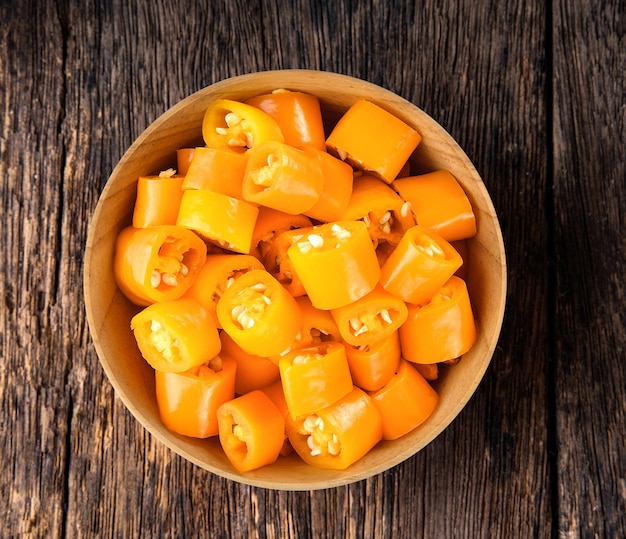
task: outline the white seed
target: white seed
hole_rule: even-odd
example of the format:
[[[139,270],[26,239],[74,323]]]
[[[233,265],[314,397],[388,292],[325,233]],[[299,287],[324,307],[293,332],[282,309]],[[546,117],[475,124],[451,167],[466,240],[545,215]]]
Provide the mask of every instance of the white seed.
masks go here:
[[[359,330],[363,325],[363,324],[360,319],[359,319],[355,317],[349,320],[350,327],[355,331]]]
[[[341,149],[337,148],[336,150],[339,157],[344,162],[347,157],[347,152]]]
[[[155,270],[152,271],[150,279],[150,283],[153,288],[157,288],[160,285],[161,281],[161,275],[159,271],[155,269]]]
[[[300,365],[304,364],[308,361],[308,357],[304,355],[296,355],[292,360],[292,364],[295,365]]]
[[[381,226],[381,230],[386,234],[390,234],[391,232],[391,227],[389,223],[390,222],[388,222]]]
[[[317,234],[308,234],[307,238],[312,247],[317,248],[322,247],[324,243],[324,240],[322,236]]]
[[[371,222],[369,215],[364,215],[363,217],[363,221],[366,225],[368,227],[370,226]]]
[[[339,440],[336,434],[333,434],[332,439],[328,441],[327,446],[327,450],[330,455],[335,456],[339,455],[340,451],[340,445]]]
[[[224,119],[226,123],[229,127],[235,126],[241,122],[241,118],[236,114],[232,112],[230,112],[226,114]]]
[[[391,212],[387,211],[379,220],[379,224],[382,225],[383,225],[388,222],[391,218]]]
[[[386,309],[382,309],[379,314],[380,314],[381,318],[388,324],[392,324],[392,320],[389,311]]]
[[[267,286],[264,284],[260,282],[255,284],[250,287],[251,289],[262,294],[263,293],[267,290]]]
[[[248,314],[247,310],[244,310],[244,312],[240,314],[237,318],[237,320],[244,330],[245,329],[251,329],[255,324],[255,320]]]
[[[433,252],[440,256],[444,256],[444,252],[438,244],[434,244],[434,243],[430,246]]]
[[[307,416],[303,422],[303,426],[304,430],[310,433],[312,433],[315,429],[317,425],[317,421],[320,417],[314,414],[312,415]]]
[[[408,202],[404,202],[402,206],[401,205],[400,213],[403,218],[406,218],[411,210],[411,203],[407,201]]]
[[[242,304],[238,304],[233,307],[231,311],[231,316],[234,320],[238,320],[239,318],[246,310],[245,306]]]
[[[335,223],[331,227],[331,231],[334,236],[341,240],[349,238],[351,235],[350,231],[346,229]]]
[[[188,267],[184,264],[181,263],[181,266],[179,271],[182,276],[187,276],[189,272],[189,271]]]
[[[267,155],[267,166],[271,167],[272,166],[278,161],[277,157],[275,154],[271,153]]]
[[[221,136],[227,135],[228,131],[228,128],[222,127],[216,127],[215,130],[218,135],[223,135]]]
[[[159,172],[159,177],[162,178],[169,178],[173,177],[176,173],[176,169],[170,168]]]
[[[244,436],[243,429],[240,424],[235,424],[232,429],[232,432],[235,437],[241,441],[243,441]]]
[[[162,329],[162,326],[160,322],[156,320],[153,320],[151,321],[150,330],[154,332],[159,331]]]
[[[269,306],[271,303],[271,298],[265,295],[261,295],[262,300],[264,301],[267,306]]]
[[[244,147],[246,146],[246,142],[241,139],[240,139],[233,137],[228,140],[228,145],[232,147]]]
[[[296,243],[297,246],[299,251],[304,254],[304,253],[308,253],[314,247],[307,241],[300,241]]]
[[[369,331],[369,329],[366,325],[362,325],[358,330],[354,331],[354,336],[357,337],[362,334],[368,331]]]
[[[177,276],[169,273],[165,273],[162,275],[162,279],[163,283],[169,286],[176,286],[178,285],[178,281]]]
[[[226,286],[227,289],[231,287],[235,280],[234,276],[227,279]]]
[[[318,449],[319,449],[319,447],[316,443],[313,437],[314,436],[308,436],[307,439],[307,445],[311,450]]]

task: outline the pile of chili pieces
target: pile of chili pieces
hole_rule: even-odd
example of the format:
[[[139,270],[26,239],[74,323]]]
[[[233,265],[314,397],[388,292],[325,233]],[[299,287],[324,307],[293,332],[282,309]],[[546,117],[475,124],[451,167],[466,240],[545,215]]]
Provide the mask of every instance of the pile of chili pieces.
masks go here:
[[[177,169],[139,178],[132,224],[118,235],[114,264],[117,283],[126,296],[142,309],[130,322],[141,354],[155,370],[156,394],[162,422],[175,433],[202,438],[217,436],[233,467],[241,473],[264,466],[294,451],[311,466],[344,470],[382,440],[397,440],[431,416],[439,397],[429,382],[438,378],[438,364],[456,362],[473,344],[477,335],[463,267],[464,240],[476,234],[476,221],[470,202],[456,179],[445,169],[411,177],[408,159],[422,139],[415,130],[376,104],[361,99],[348,109],[326,138],[319,99],[296,91],[279,90],[241,102],[220,99],[208,106],[202,126],[205,147],[178,149]]]

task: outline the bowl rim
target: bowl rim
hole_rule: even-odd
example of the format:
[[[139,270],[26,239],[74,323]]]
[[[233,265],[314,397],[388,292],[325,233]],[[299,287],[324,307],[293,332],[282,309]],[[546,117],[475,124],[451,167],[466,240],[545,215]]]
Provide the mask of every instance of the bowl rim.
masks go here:
[[[491,198],[481,177],[465,152],[442,126],[416,105],[385,88],[362,79],[334,72],[305,69],[287,69],[252,72],[224,79],[203,88],[181,100],[157,117],[130,145],[112,171],[102,191],[90,220],[84,256],[83,273],[83,292],[90,335],[101,365],[116,394],[138,422],[162,443],[177,454],[204,469],[224,478],[248,485],[280,490],[312,490],[338,487],[371,477],[392,468],[416,454],[442,433],[456,419],[475,392],[492,360],[501,332],[505,309],[507,292],[506,257],[501,227]],[[500,265],[501,280],[499,288],[492,284],[500,299],[495,306],[493,328],[493,335],[484,352],[481,368],[473,370],[461,399],[457,400],[452,413],[417,443],[398,453],[392,458],[361,471],[352,472],[350,468],[341,472],[329,473],[319,469],[319,480],[309,481],[270,479],[267,474],[251,472],[240,474],[228,466],[220,467],[208,463],[189,450],[187,439],[155,427],[151,418],[133,403],[133,399],[114,372],[98,336],[99,318],[92,296],[93,292],[90,281],[96,269],[92,263],[92,253],[97,241],[96,228],[110,195],[116,194],[114,184],[124,168],[150,137],[193,104],[198,107],[198,101],[203,102],[205,107],[210,101],[222,96],[232,95],[232,88],[262,81],[266,86],[277,79],[288,81],[303,77],[298,86],[303,86],[307,80],[323,77],[340,88],[361,88],[377,95],[389,106],[399,106],[403,112],[397,116],[406,121],[409,114],[413,124],[415,116],[438,130],[440,135],[455,150],[455,156],[463,161],[463,165],[473,176],[474,188],[482,193],[481,204],[494,224],[496,252],[492,254]],[[284,86],[296,89],[294,84]],[[132,184],[137,178],[126,181]]]

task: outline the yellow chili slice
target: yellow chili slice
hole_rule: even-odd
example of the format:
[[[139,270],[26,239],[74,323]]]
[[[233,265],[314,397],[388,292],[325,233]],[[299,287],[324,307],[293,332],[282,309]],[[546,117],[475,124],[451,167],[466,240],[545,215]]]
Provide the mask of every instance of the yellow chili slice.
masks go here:
[[[183,177],[165,171],[156,176],[149,176],[139,177],[137,183],[137,192],[132,223],[135,228],[144,228],[149,226],[168,225],[175,225],[182,195],[182,189]]]
[[[355,102],[342,117],[333,129],[326,142],[329,150],[359,169],[367,171],[379,177],[387,183],[391,183],[397,176],[412,153],[421,141],[421,137],[416,131],[401,120],[381,107],[369,101],[362,99]]]
[[[207,310],[216,323],[217,327],[221,329],[216,313],[216,306],[224,291],[241,275],[253,269],[263,269],[262,263],[251,255],[230,253],[232,254],[209,254],[204,264],[197,272],[197,276],[189,289],[185,294],[186,297],[192,297],[199,301]]]
[[[348,394],[333,404],[316,412],[299,416],[287,415],[286,429],[291,444],[300,457],[308,464],[320,468],[342,470],[347,468],[368,453],[382,438],[382,421],[380,413],[370,397],[360,388],[354,387]]]
[[[473,237],[476,233],[476,219],[470,202],[462,187],[451,173],[446,170],[439,170],[418,176],[412,176],[395,180],[392,185],[404,200],[410,204],[411,210],[419,224],[435,231],[449,242]]]
[[[405,321],[407,317],[407,307],[404,301],[383,289],[379,284],[371,292],[349,304],[330,311],[345,342],[356,346],[361,345],[371,344],[384,339],[394,333]]]
[[[400,338],[403,355],[406,359],[418,363],[437,363],[458,358],[467,352],[472,346],[476,338],[476,327],[466,283],[461,279],[453,275],[448,282],[444,284],[430,302],[422,306],[416,305],[409,306],[407,322],[400,329]]]
[[[365,224],[360,221],[342,221],[340,222],[328,223],[300,230],[302,234],[288,250],[288,256],[313,305],[320,309],[332,309],[341,307],[357,300],[373,290],[379,280],[380,269],[376,255]]]
[[[319,201],[323,183],[323,178],[321,166],[317,158],[304,151],[276,141],[268,141],[250,150],[242,186],[243,198],[248,201],[275,209],[290,214],[299,214],[311,209]]]
[[[226,289],[217,304],[217,316],[222,327],[239,346],[250,354],[265,357],[278,355],[289,347],[295,339],[301,327],[301,315],[296,301],[275,278],[266,271],[254,269],[237,278],[230,287]]]
[[[216,148],[198,147],[194,152],[182,185],[182,189],[204,189],[224,194],[237,199],[242,199],[242,187],[243,177],[247,161],[246,155]]]
[[[199,269],[206,259],[206,245],[195,233],[182,227],[166,225],[143,228],[126,227],[117,237],[114,258],[114,274],[118,285],[124,294],[136,305],[145,306],[155,302],[168,301],[181,297],[191,285]]]
[[[291,414],[298,415],[310,413],[332,404],[352,391],[353,385],[346,356],[345,348],[339,342],[327,342],[316,345],[312,345],[289,352],[279,360],[280,375],[288,408]]]
[[[145,360],[156,370],[167,372],[183,372],[203,364],[215,357],[220,351],[221,345],[217,328],[204,308],[196,301],[190,298],[182,298],[175,300],[155,303],[143,309],[131,319],[131,326],[140,351]]]
[[[218,99],[210,104],[207,109],[203,120],[202,129],[203,136],[206,146],[212,148],[220,148],[242,153],[269,140],[284,141],[284,137],[276,121],[267,113],[251,105],[227,99]]]
[[[380,283],[387,291],[409,303],[421,305],[427,303],[457,270],[462,264],[462,258],[451,245],[435,232],[417,224],[406,232],[381,269]]]
[[[177,224],[195,231],[208,240],[228,250],[246,254],[250,252],[253,231],[258,213],[258,208],[249,203],[223,194],[201,189],[184,191],[181,201]]]

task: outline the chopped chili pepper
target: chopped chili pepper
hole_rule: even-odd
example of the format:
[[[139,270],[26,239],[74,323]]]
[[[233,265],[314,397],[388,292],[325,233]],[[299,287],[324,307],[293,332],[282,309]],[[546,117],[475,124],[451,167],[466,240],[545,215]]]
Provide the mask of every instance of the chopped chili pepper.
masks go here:
[[[204,264],[198,271],[197,276],[185,296],[195,298],[205,307],[215,322],[218,328],[222,328],[216,313],[216,306],[223,293],[232,283],[239,276],[253,269],[263,269],[262,263],[254,257],[250,255],[229,253],[231,254],[209,254]]]
[[[432,414],[439,400],[438,394],[429,384],[422,375],[405,360],[400,360],[397,371],[387,384],[379,390],[370,393],[371,398],[381,414],[382,420],[382,439],[387,440],[394,440],[406,434],[421,424]]]
[[[278,380],[259,389],[261,391],[267,395],[277,407],[285,419],[289,412],[283,391],[281,379]],[[293,453],[293,449],[287,435],[285,427],[284,440],[283,445],[280,451],[280,455],[285,456],[289,455]]]
[[[138,229],[133,227],[124,228],[117,237],[114,258],[114,274],[118,285],[127,298],[136,305],[145,306],[155,302],[172,300],[182,296],[191,285],[200,267],[206,259],[206,245],[196,234],[182,227],[166,225]]]
[[[171,170],[162,172],[157,176],[143,176],[138,178],[136,199],[133,212],[133,219],[132,223],[135,228],[144,228],[149,226],[168,225],[175,225],[182,195],[182,189],[183,177],[176,175]]]
[[[254,106],[232,100],[218,99],[211,104],[207,109],[203,120],[202,129],[203,136],[206,146],[212,148],[220,148],[242,153],[267,141],[284,141],[284,137],[277,123],[270,115]]]
[[[263,206],[260,206],[258,215],[253,234],[251,252],[249,253],[261,260],[265,260],[267,253],[270,248],[275,237],[280,233],[288,230],[310,226],[312,226],[312,222],[307,216],[300,214],[294,215]]]
[[[217,409],[223,403],[233,399],[235,395],[235,377],[237,366],[234,360],[218,355],[209,362],[180,373],[175,373],[155,371],[156,397],[161,419],[166,427],[176,433],[197,438],[206,438],[218,434]]]
[[[396,331],[405,321],[407,317],[407,307],[404,301],[385,290],[378,284],[371,292],[349,304],[330,311],[344,341],[354,346],[371,344],[384,339]]]
[[[417,176],[413,176],[395,180],[391,186],[399,193],[403,200],[409,203],[413,214],[420,225],[432,229],[449,242],[472,237],[476,234],[476,220],[471,204],[465,192],[454,176],[448,170],[437,170],[437,171]]]
[[[347,394],[352,390],[353,385],[347,361],[345,349],[341,343],[335,342],[326,342],[291,351],[279,359],[280,375],[287,405],[291,414],[298,415],[311,413],[332,404]]]
[[[290,229],[282,232],[275,236],[268,250],[262,260],[266,268],[288,291],[294,297],[300,297],[305,295],[306,291],[294,268],[291,260],[288,255],[289,249],[302,234],[299,229]]]
[[[220,338],[222,344],[221,355],[235,360],[237,367],[235,382],[235,392],[240,395],[258,389],[271,383],[279,380],[280,375],[278,366],[267,358],[251,354],[242,349],[225,331],[221,331]]]
[[[295,298],[298,304],[302,315],[302,325],[300,333],[300,338],[297,343],[298,346],[307,346],[313,344],[318,344],[329,341],[341,342],[342,338],[336,323],[331,314],[328,310],[319,309],[313,306],[309,297],[305,295]]]
[[[409,207],[391,187],[375,177],[368,175],[361,175],[355,179],[349,203],[342,217],[343,220],[363,220],[367,226],[381,266],[407,230],[416,224],[415,219]]]
[[[388,336],[374,343],[356,346],[344,343],[347,358],[352,378],[355,385],[367,391],[374,391],[379,389],[389,381],[397,369],[401,356],[401,351],[398,330]]]
[[[195,231],[208,240],[228,250],[246,254],[250,252],[253,231],[258,213],[258,208],[249,203],[223,194],[201,189],[185,190],[181,200],[177,224]]]
[[[195,150],[195,147],[189,148],[183,148],[177,149],[177,170],[178,174],[184,177],[186,175]]]
[[[175,300],[155,303],[143,309],[131,319],[131,325],[139,350],[146,361],[156,370],[167,372],[183,372],[203,364],[213,358],[219,353],[221,345],[217,328],[205,309],[196,300],[189,298],[182,298]]]
[[[290,214],[299,214],[311,209],[319,200],[323,184],[322,168],[317,158],[304,151],[276,141],[268,141],[250,150],[242,186],[243,198],[248,201],[275,209]]]
[[[428,303],[422,306],[409,306],[407,321],[400,330],[400,337],[403,355],[408,360],[418,363],[436,363],[458,358],[470,349],[476,338],[476,327],[467,287],[464,281],[454,275]]]
[[[333,404],[314,413],[298,416],[288,415],[286,424],[288,437],[294,449],[306,463],[320,468],[342,470],[359,460],[382,439],[382,421],[380,413],[370,397],[360,388],[354,387],[348,394]]]
[[[412,128],[395,116],[374,103],[362,99],[355,102],[340,119],[325,142],[330,151],[359,169],[367,171],[379,177],[387,183],[391,183],[402,169],[409,157],[421,141],[421,136]]]
[[[389,292],[409,303],[421,305],[429,301],[462,264],[462,260],[460,256],[449,243],[436,233],[417,224],[408,230],[404,235],[381,269],[380,284]]]
[[[242,349],[251,354],[266,357],[278,355],[291,345],[300,329],[301,323],[301,316],[299,308],[295,300],[274,277],[264,270],[253,269],[236,279],[230,287],[225,290],[217,305],[217,315],[222,327]]]
[[[223,404],[218,408],[217,415],[219,431],[219,440],[228,459],[238,472],[247,472],[275,462],[279,455],[284,443],[285,423],[284,416],[268,396],[259,390],[255,390]]]
[[[379,280],[380,270],[374,249],[365,224],[360,221],[343,221],[328,223],[300,230],[302,236],[288,249],[288,256],[313,305],[320,309],[332,309],[341,307],[362,297],[373,290]]]
[[[437,380],[439,375],[439,368],[437,363],[427,364],[421,364],[412,362],[413,367],[427,380],[432,381]]]
[[[246,154],[240,154],[217,148],[200,147],[195,150],[182,186],[183,189],[204,189],[224,194],[237,199],[242,199],[242,185],[245,168],[248,160]]]
[[[319,200],[305,213],[312,218],[324,222],[336,221],[341,219],[348,205],[352,193],[353,177],[353,170],[351,166],[328,153],[312,147],[304,147],[304,151],[317,158],[321,167],[323,179]]]
[[[324,129],[319,99],[311,94],[280,89],[268,94],[259,95],[249,99],[244,102],[262,110],[271,116],[278,124],[284,136],[285,142],[292,146],[298,147],[306,145],[315,147],[325,151],[326,150]]]

